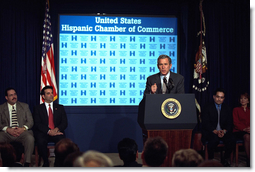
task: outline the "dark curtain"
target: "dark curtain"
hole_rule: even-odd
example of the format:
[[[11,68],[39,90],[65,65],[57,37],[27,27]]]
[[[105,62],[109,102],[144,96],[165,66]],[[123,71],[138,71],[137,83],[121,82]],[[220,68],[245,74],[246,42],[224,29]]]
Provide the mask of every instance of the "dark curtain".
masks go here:
[[[31,108],[39,102],[40,76],[40,62],[42,38],[42,28],[44,12],[44,1],[40,0],[36,1],[30,0],[11,0],[9,1],[1,1],[0,12],[0,37],[1,41],[0,52],[0,77],[1,75],[0,84],[0,103],[5,102],[4,92],[7,87],[12,87],[16,89],[18,95],[18,99],[29,104]]]
[[[225,0],[204,0],[203,5],[203,10],[205,19],[206,29],[205,43],[206,45],[208,65],[209,79],[210,83],[206,102],[211,101],[213,93],[216,88],[221,87],[226,90],[226,95],[225,102],[229,104],[232,107],[238,106],[239,96],[241,92],[246,92],[250,93],[250,9],[249,1]],[[185,91],[188,93],[192,93],[193,74],[193,66],[196,52],[197,52],[199,44],[199,38],[197,34],[200,29],[199,1],[188,1],[188,9],[184,9],[183,14],[187,13],[187,18],[182,20],[186,42],[182,40],[180,44],[181,63],[180,61],[181,69],[180,73],[184,75],[185,79]]]
[[[206,26],[206,33],[205,40],[207,51],[208,64],[210,80],[208,101],[212,101],[212,93],[218,87],[223,87],[227,92],[225,101],[233,107],[238,105],[238,95],[243,91],[250,93],[250,2],[246,0],[204,0],[203,4]],[[0,52],[0,103],[5,102],[4,91],[9,86],[16,88],[18,95],[18,99],[29,104],[31,109],[39,102],[40,74],[42,34],[42,27],[44,15],[45,0],[9,0],[1,2],[0,11],[0,37],[1,41]],[[180,72],[185,78],[185,89],[186,93],[192,93],[193,67],[196,52],[199,44],[197,34],[200,28],[199,4],[199,0],[182,0],[156,1],[152,2],[139,0],[135,1],[98,1],[64,0],[60,1],[54,0],[50,0],[50,7],[52,18],[52,23],[55,53],[55,66],[57,71],[58,67],[57,39],[58,19],[58,13],[92,13],[103,12],[111,14],[134,14],[176,15],[179,17],[180,35],[179,45],[180,55]]]
[[[250,93],[250,18],[249,1],[236,1],[232,0],[225,1],[218,0],[216,1],[204,1],[204,13],[206,20],[206,25],[207,31],[205,40],[207,49],[210,80],[210,99],[212,99],[213,91],[218,87],[223,87],[226,91],[225,101],[232,107],[238,106],[240,92],[246,92]]]

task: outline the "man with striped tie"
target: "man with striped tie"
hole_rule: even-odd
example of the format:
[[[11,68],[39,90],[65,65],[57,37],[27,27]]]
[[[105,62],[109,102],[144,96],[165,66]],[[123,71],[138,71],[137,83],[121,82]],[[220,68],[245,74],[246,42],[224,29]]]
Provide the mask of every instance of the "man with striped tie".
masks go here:
[[[34,148],[34,140],[33,133],[31,129],[33,125],[34,124],[32,115],[29,108],[28,104],[24,103],[18,101],[16,90],[13,88],[7,88],[5,92],[5,97],[7,101],[4,104],[0,105],[0,142],[7,142],[7,143],[15,141],[16,142],[20,142],[24,146],[25,162],[24,166],[29,166],[31,162],[31,158]]]

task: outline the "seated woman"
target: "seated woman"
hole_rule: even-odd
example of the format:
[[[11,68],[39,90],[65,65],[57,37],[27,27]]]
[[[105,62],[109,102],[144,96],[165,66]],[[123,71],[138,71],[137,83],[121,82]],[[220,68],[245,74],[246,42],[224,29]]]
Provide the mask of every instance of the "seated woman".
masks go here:
[[[236,138],[244,140],[244,144],[245,150],[247,157],[247,166],[250,166],[250,109],[249,104],[250,99],[248,94],[246,93],[240,95],[240,102],[241,106],[233,109],[233,122],[234,126],[233,131]]]

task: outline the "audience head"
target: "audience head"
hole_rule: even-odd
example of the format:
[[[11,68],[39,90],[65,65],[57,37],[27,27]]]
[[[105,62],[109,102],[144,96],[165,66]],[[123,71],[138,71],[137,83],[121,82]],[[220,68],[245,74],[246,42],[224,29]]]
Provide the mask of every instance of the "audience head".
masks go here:
[[[149,166],[154,167],[158,167],[162,165],[167,158],[168,148],[168,146],[164,139],[160,137],[155,137],[153,138],[148,138],[144,145],[144,148],[142,154],[143,164]]]
[[[75,160],[74,165],[76,167],[111,167],[113,166],[113,162],[112,161],[109,157],[102,153],[97,151],[90,150],[86,152],[81,156],[79,157]]]
[[[199,167],[224,167],[223,164],[218,161],[214,160],[206,160],[204,161],[197,166]]]
[[[138,157],[138,146],[136,142],[135,141],[135,140],[129,138],[125,138],[119,142],[118,145],[118,150],[120,159],[124,161],[125,162],[131,162],[136,161],[136,160]]]
[[[74,163],[77,158],[83,154],[83,153],[79,151],[75,151],[77,152],[74,152],[70,154],[65,158],[64,163],[64,167],[74,167]]]
[[[2,143],[4,142],[0,143],[0,150],[2,161],[2,166],[5,167],[12,167],[14,164],[16,160],[15,150],[14,149],[12,145],[8,143]]]
[[[222,104],[225,98],[225,90],[221,88],[217,88],[214,93],[213,98],[215,103],[219,105]]]
[[[196,151],[193,149],[181,149],[177,151],[176,151],[173,156],[172,159],[172,166],[175,167],[196,167],[204,160],[202,156]]]
[[[63,138],[65,139],[61,139],[55,146],[55,152],[54,150],[55,156],[55,166],[58,167],[63,167],[63,164],[66,157],[70,154],[74,152],[79,151],[79,147],[73,142],[68,138]]]

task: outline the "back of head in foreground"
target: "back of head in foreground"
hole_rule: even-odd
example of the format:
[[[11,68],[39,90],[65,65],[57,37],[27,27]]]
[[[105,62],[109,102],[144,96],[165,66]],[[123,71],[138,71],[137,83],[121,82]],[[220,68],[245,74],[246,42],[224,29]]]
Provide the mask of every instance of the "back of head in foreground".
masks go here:
[[[113,162],[112,161],[109,157],[102,153],[97,151],[90,150],[86,152],[81,156],[79,157],[75,160],[74,165],[76,167],[111,167],[113,166]]]
[[[63,138],[65,139],[61,139],[55,146],[55,152],[54,150],[55,156],[55,166],[58,167],[63,167],[64,161],[66,157],[70,154],[74,152],[79,151],[79,148],[77,144],[72,141],[72,140],[68,138]]]
[[[1,163],[2,167],[13,167],[14,164],[16,160],[15,150],[11,144],[10,143],[2,142],[0,143],[0,147]]]
[[[216,160],[208,159],[210,160],[206,160],[199,164],[198,167],[224,167],[223,164]]]
[[[129,138],[125,138],[119,142],[118,145],[118,150],[121,161],[122,159],[125,162],[129,162],[136,161],[136,160],[138,153],[138,146],[136,142],[135,141],[135,140]]]
[[[196,151],[193,149],[181,149],[177,151],[176,151],[173,156],[172,159],[172,166],[175,167],[196,167],[201,163],[204,161],[203,157]]]
[[[158,167],[162,165],[167,158],[168,148],[168,146],[164,139],[160,137],[156,137],[152,138],[148,138],[146,142],[145,143],[144,148],[142,153],[143,165],[146,165],[152,167]]]

